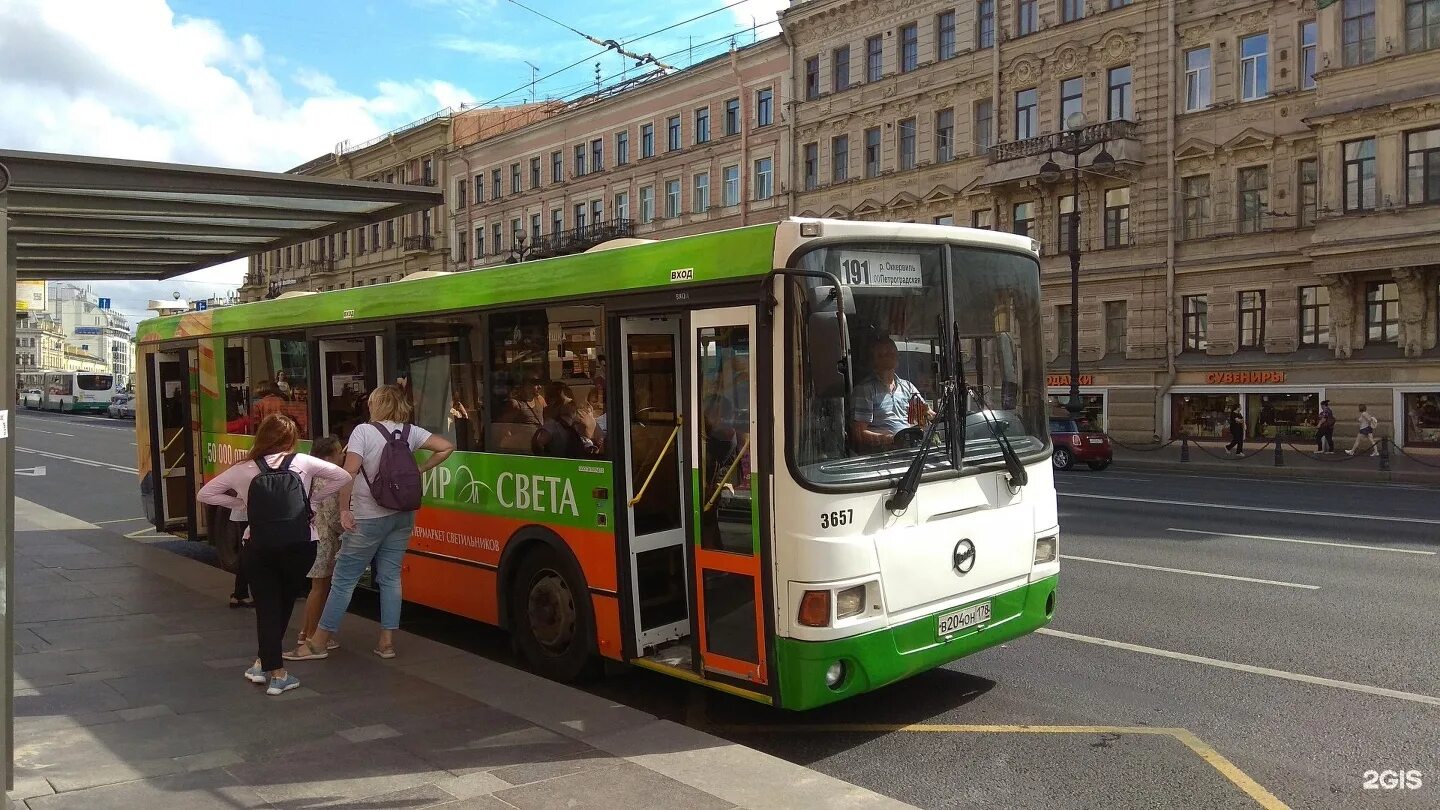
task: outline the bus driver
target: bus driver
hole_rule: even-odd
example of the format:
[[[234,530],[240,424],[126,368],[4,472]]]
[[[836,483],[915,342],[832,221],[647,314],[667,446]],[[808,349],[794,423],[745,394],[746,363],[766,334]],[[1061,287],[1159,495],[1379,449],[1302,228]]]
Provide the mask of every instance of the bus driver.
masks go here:
[[[881,337],[871,346],[872,374],[852,391],[852,436],[860,449],[884,449],[893,446],[895,434],[904,429],[918,425],[912,401],[919,399],[926,417],[933,415],[914,385],[896,375],[899,359],[896,343],[890,337]]]

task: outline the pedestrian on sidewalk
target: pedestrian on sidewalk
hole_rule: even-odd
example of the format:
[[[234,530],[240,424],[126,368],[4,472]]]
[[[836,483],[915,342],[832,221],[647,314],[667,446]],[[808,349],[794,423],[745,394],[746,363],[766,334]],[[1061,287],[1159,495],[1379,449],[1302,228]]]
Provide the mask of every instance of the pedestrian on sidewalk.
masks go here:
[[[1245,431],[1246,427],[1244,419],[1238,408],[1231,410],[1229,418],[1229,429],[1231,441],[1225,447],[1226,454],[1232,454],[1232,447],[1234,455],[1243,455]]]
[[[311,502],[335,496],[351,479],[344,469],[316,457],[294,454],[300,431],[294,421],[283,414],[271,414],[261,422],[246,461],[231,467],[205,484],[197,496],[201,502],[246,512],[249,524],[242,539],[241,561],[255,599],[258,659],[243,675],[254,683],[268,684],[267,694],[277,695],[299,686],[299,680],[286,670],[282,657],[284,638],[295,602],[303,592],[306,574],[314,562],[316,547],[311,520]]]
[[[372,422],[357,426],[349,438],[344,469],[355,478],[340,494],[340,517],[344,532],[332,577],[331,586],[316,632],[294,650],[283,655],[288,660],[310,660],[328,658],[328,644],[347,611],[356,586],[367,565],[373,565],[374,578],[380,592],[381,628],[374,654],[384,659],[394,658],[393,633],[398,628],[402,601],[400,568],[415,526],[415,514],[420,505],[419,476],[447,460],[455,446],[447,439],[410,423],[413,413],[410,396],[397,385],[382,385],[374,390],[367,401]],[[430,451],[430,456],[417,465],[412,454],[420,449]],[[409,482],[397,488],[395,482]]]
[[[1378,445],[1374,437],[1379,420],[1367,411],[1367,406],[1362,404],[1359,408],[1357,419],[1358,432],[1354,443],[1351,449],[1346,451],[1348,455],[1354,455],[1360,450],[1361,442],[1367,442],[1372,456],[1379,456]]]
[[[1316,437],[1317,441],[1317,453],[1334,454],[1333,433],[1336,420],[1328,399],[1321,401]]]
[[[310,589],[307,597],[304,618],[304,626],[299,635],[297,643],[301,644],[316,632],[321,614],[330,590],[331,578],[343,531],[340,521],[339,497],[324,499],[315,505],[314,525],[317,541],[315,561],[307,575],[310,580]],[[338,466],[343,466],[345,459],[345,449],[340,440],[332,436],[325,436],[314,441],[310,454]],[[332,639],[327,646],[328,650],[338,648],[338,643]]]

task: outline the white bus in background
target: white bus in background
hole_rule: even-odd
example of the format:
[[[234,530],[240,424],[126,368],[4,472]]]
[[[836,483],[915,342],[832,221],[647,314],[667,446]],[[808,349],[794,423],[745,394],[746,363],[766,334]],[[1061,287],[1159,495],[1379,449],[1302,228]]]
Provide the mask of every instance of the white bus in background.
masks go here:
[[[62,413],[83,412],[106,413],[112,400],[119,391],[114,374],[83,372],[40,372],[21,374],[21,405],[27,409],[56,411]]]

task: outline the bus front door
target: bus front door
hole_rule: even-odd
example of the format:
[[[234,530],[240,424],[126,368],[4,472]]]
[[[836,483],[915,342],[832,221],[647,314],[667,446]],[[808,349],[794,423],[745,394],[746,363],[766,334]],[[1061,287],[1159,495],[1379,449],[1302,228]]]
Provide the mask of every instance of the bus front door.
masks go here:
[[[685,552],[687,518],[682,454],[685,447],[681,414],[680,317],[621,318],[624,444],[623,448],[629,542],[629,562],[636,648],[640,656],[668,641],[684,638],[691,633]]]
[[[189,351],[158,352],[149,356],[149,370],[152,428],[150,432],[155,526],[160,531],[184,530],[193,537],[196,527],[190,518],[194,511],[196,490],[192,460],[194,456],[194,437],[192,431],[192,413],[191,380]]]
[[[693,504],[695,533],[695,591],[697,595],[698,648],[704,670],[759,684],[768,683],[766,654],[759,504],[763,477],[754,472],[757,407],[752,346],[756,311],[750,306],[692,312],[690,321],[693,380],[691,412],[694,416],[691,456],[699,489]]]

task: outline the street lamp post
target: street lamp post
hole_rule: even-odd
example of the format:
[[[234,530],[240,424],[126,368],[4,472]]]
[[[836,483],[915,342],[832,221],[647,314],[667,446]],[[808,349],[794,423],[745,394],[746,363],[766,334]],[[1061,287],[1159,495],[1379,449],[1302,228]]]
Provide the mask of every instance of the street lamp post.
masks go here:
[[[1080,224],[1080,156],[1098,143],[1102,148],[1091,162],[1091,167],[1102,170],[1114,166],[1114,159],[1103,146],[1106,141],[1102,133],[1094,138],[1081,138],[1084,131],[1084,118],[1077,112],[1066,121],[1067,130],[1060,135],[1054,150],[1072,156],[1072,209],[1069,215],[1068,253],[1070,269],[1069,378],[1069,397],[1066,408],[1072,418],[1078,418],[1083,409],[1079,387],[1080,383],[1078,338],[1079,334],[1079,304],[1080,256],[1078,235]],[[1051,158],[1040,169],[1040,180],[1050,186],[1060,182],[1062,168]]]
[[[506,260],[507,263],[516,263],[526,261],[535,248],[533,244],[528,247],[525,245],[526,237],[525,232],[517,230],[514,234],[514,240],[512,248],[509,255]]]

